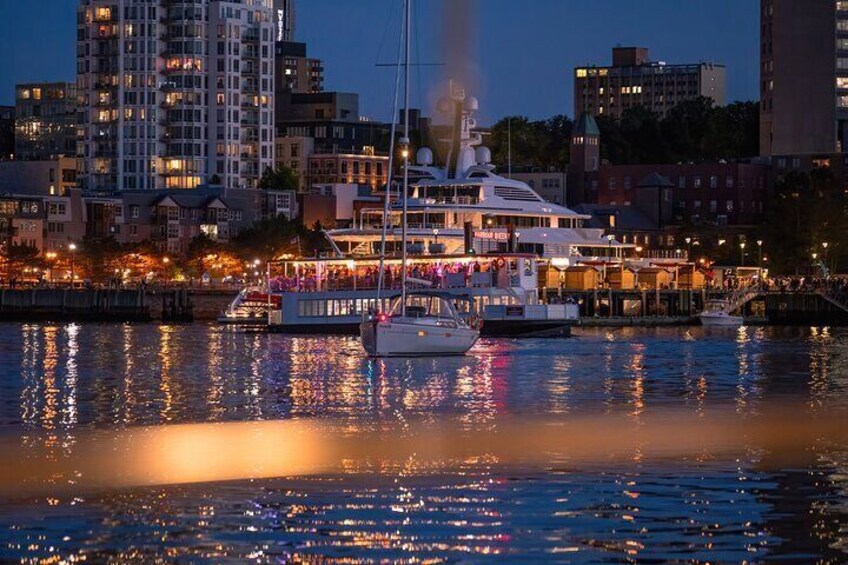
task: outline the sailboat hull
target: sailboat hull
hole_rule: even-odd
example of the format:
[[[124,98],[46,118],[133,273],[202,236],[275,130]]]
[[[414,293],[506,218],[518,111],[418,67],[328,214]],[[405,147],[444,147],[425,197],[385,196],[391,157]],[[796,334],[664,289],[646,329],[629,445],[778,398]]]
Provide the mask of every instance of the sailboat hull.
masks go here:
[[[442,327],[434,324],[418,323],[414,320],[406,321],[391,320],[384,322],[365,321],[359,326],[363,345],[368,355],[374,357],[458,356],[466,354],[475,344],[479,338],[479,331],[466,327]]]

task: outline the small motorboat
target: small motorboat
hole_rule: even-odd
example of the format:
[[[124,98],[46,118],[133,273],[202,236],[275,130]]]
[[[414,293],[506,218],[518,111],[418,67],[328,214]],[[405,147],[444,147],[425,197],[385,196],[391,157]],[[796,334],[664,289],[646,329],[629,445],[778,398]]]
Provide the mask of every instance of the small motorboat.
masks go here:
[[[401,297],[395,300],[390,313],[377,313],[367,314],[360,325],[360,330],[363,346],[371,357],[454,356],[464,355],[475,345],[480,335],[480,324],[476,316],[466,320],[458,311],[454,303],[461,298],[446,293],[430,292],[411,292],[406,295],[406,303]]]
[[[699,316],[702,326],[733,327],[741,327],[744,323],[744,318],[741,316],[732,315],[730,310],[733,306],[728,301],[720,300],[711,300],[706,303],[705,310]]]

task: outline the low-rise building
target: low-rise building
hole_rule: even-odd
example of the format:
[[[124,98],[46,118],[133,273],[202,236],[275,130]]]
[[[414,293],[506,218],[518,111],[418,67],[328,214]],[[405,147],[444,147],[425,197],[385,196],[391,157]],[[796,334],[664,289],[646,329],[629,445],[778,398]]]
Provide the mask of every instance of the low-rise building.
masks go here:
[[[288,41],[277,41],[275,48],[275,92],[279,94],[286,93],[315,93],[323,91],[324,75],[323,63],[320,59],[308,57],[307,52],[307,47],[305,43]],[[278,96],[277,112],[285,112],[286,108],[284,104],[285,97]]]
[[[388,178],[389,157],[385,155],[378,155],[372,147],[367,147],[358,152],[321,152],[310,155],[308,161],[308,168],[306,174],[306,186],[342,184],[355,184],[368,186],[373,190],[379,189],[386,185]]]
[[[26,246],[43,250],[45,219],[45,204],[42,198],[33,196],[7,195],[0,195],[0,239],[0,249],[8,250],[10,246]]]
[[[192,241],[201,235],[217,242],[226,242],[252,223],[259,210],[246,210],[247,203],[241,197],[227,198],[222,190],[210,187],[187,191],[183,190],[167,191],[127,191],[122,194],[123,211],[120,215],[123,219],[119,241],[127,243],[151,242],[162,252],[177,255],[187,254]]]
[[[360,210],[365,207],[373,208],[380,206],[383,201],[382,196],[375,196],[369,187],[356,184],[331,184],[327,185],[314,185],[310,190],[310,194],[333,197],[335,202],[334,225],[338,228],[352,226]]]
[[[0,161],[0,193],[26,194],[48,196],[62,196],[77,185],[77,166],[76,159],[72,157],[60,157],[55,159],[43,160],[19,161]]]
[[[334,152],[357,151],[366,146],[381,148],[388,146],[390,125],[372,121],[359,115],[359,98],[357,94],[334,92],[319,92],[317,93],[286,93],[278,94],[277,107],[282,109],[276,113],[277,137],[309,137],[314,139],[315,149],[320,152]]]
[[[43,243],[38,248],[43,252],[67,249],[71,243],[82,241],[86,235],[87,217],[87,212],[80,189],[74,189],[62,196],[48,196],[43,198],[45,216],[44,220]]]
[[[309,156],[314,153],[315,145],[315,141],[313,137],[295,136],[289,137],[280,137],[276,139],[275,146],[275,161],[277,169],[286,168],[290,169],[298,176],[298,189],[303,192],[308,188],[307,181],[307,175],[309,160]]]
[[[549,202],[564,206],[566,205],[567,185],[567,173],[564,171],[542,171],[532,169],[528,170],[513,171],[509,176],[513,179],[526,183],[543,198]]]
[[[101,239],[113,238],[117,240],[120,238],[123,221],[123,204],[120,197],[106,197],[92,196],[83,198],[86,215],[85,234],[87,238]]]

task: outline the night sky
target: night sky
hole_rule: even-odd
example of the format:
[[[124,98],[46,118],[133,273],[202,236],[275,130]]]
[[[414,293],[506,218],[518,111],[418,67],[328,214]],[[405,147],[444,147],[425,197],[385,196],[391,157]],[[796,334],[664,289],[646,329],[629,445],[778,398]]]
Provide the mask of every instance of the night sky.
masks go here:
[[[614,44],[649,46],[653,59],[674,63],[713,61],[728,66],[728,100],[752,100],[758,97],[759,2],[755,0],[478,0],[477,53],[482,122],[486,123],[509,114],[541,118],[560,113],[572,114],[572,67],[582,64],[609,64]],[[400,0],[298,0],[298,40],[308,42],[310,55],[325,59],[327,89],[358,92],[362,95],[362,113],[378,120],[388,119],[394,70],[375,65],[395,60]],[[13,104],[13,86],[19,82],[75,79],[75,0],[0,0],[0,104]],[[424,63],[445,63],[439,0],[418,0],[416,9],[415,60]],[[432,105],[444,67],[420,66],[414,71],[413,105]]]

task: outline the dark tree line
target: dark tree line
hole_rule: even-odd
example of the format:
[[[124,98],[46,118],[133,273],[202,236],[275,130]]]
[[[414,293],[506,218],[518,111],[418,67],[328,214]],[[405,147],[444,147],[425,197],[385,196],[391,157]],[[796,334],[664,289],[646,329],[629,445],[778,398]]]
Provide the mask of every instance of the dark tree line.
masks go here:
[[[715,106],[711,99],[704,97],[677,105],[664,118],[642,107],[627,110],[620,119],[600,115],[597,120],[601,135],[601,158],[613,164],[656,164],[726,160],[756,156],[759,152],[759,108],[757,102],[738,102],[725,106]],[[501,168],[507,165],[511,129],[512,165],[562,169],[569,163],[569,147],[574,120],[559,114],[547,120],[532,121],[525,117],[515,116],[502,119],[491,128],[491,136],[485,141],[492,149],[494,162]]]
[[[848,260],[848,249],[845,245],[844,235],[848,230],[848,196],[832,172],[825,168],[818,168],[808,173],[790,172],[777,181],[764,224],[761,228],[765,247],[769,254],[770,264],[774,272],[786,274],[805,272],[808,266],[815,262],[826,263],[830,270],[836,272],[843,270]]]

